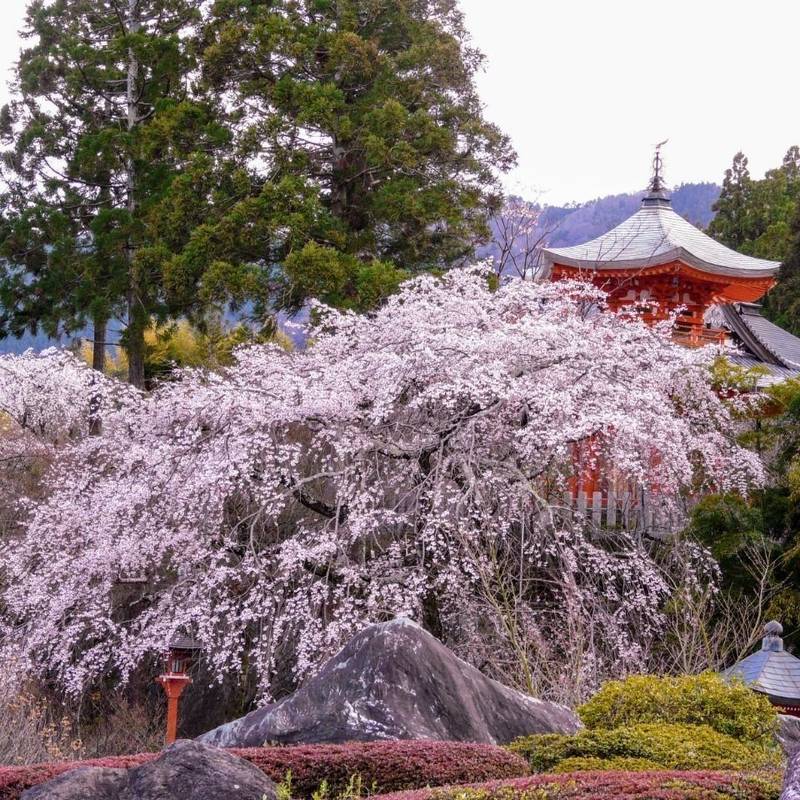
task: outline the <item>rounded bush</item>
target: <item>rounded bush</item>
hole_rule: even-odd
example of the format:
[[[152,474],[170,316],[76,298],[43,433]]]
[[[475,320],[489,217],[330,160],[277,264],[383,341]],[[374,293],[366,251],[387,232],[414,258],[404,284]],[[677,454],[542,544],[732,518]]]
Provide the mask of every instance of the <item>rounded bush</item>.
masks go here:
[[[776,711],[767,698],[752,691],[740,682],[727,683],[718,674],[706,672],[700,675],[674,677],[634,676],[621,681],[609,681],[586,703],[577,709],[580,717],[588,729],[610,729],[644,723],[676,723],[705,725],[723,734],[745,741],[765,740],[771,738],[779,725]]]
[[[509,749],[528,759],[533,772],[550,772],[563,762],[572,758],[600,760],[604,764],[596,768],[605,769],[608,762],[623,758],[643,760],[662,769],[693,770],[703,769],[720,770],[746,770],[779,765],[782,758],[777,746],[769,747],[760,742],[746,743],[716,731],[706,725],[668,725],[654,722],[609,730],[584,730],[574,735],[561,735],[553,734],[525,737],[512,743]]]

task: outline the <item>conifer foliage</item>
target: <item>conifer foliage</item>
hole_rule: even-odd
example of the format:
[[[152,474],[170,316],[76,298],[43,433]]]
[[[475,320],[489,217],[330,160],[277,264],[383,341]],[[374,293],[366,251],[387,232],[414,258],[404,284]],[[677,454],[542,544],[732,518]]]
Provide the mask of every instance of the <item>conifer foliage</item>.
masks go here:
[[[252,0],[216,0],[204,31],[204,78],[210,87],[229,98],[240,145],[258,161],[256,195],[234,211],[237,216],[268,227],[278,207],[285,211],[275,225],[282,231],[263,252],[268,261],[281,266],[277,300],[284,307],[295,308],[310,296],[339,307],[370,308],[395,289],[404,276],[428,269],[446,268],[470,255],[478,242],[488,238],[487,215],[501,204],[498,174],[511,166],[515,157],[506,137],[484,119],[474,80],[483,58],[470,43],[456,0],[314,0],[259,2]],[[212,239],[224,261],[227,236],[211,234]]]
[[[4,173],[7,186],[0,255],[0,336],[41,329],[51,335],[74,332],[91,322],[94,330],[94,365],[102,370],[109,321],[117,319],[123,327],[131,383],[143,386],[144,332],[152,316],[163,318],[176,311],[162,291],[162,267],[192,222],[191,213],[201,214],[208,194],[193,190],[195,209],[184,200],[179,220],[165,217],[165,208],[178,187],[176,176],[190,172],[200,181],[204,156],[221,137],[210,106],[191,99],[188,82],[195,66],[188,41],[198,20],[197,4],[188,0],[34,0],[28,8],[23,35],[29,46],[22,51],[16,72],[11,103],[3,109]]]

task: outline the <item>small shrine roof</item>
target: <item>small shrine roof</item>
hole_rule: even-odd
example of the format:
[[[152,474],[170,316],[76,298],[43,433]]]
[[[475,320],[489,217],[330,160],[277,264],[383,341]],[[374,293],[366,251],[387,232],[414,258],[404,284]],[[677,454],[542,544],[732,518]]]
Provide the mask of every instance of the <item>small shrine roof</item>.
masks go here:
[[[652,191],[643,199],[641,209],[612,230],[583,244],[560,248],[547,248],[543,250],[546,274],[555,263],[589,270],[651,268],[678,260],[694,268],[707,273],[738,278],[769,278],[775,276],[780,266],[778,262],[755,258],[739,253],[718,242],[684,219],[672,209],[668,196],[662,191]]]
[[[782,625],[774,621],[766,624],[761,649],[722,672],[722,676],[730,678],[738,677],[754,690],[762,693],[777,701],[800,701],[800,660],[783,649]]]

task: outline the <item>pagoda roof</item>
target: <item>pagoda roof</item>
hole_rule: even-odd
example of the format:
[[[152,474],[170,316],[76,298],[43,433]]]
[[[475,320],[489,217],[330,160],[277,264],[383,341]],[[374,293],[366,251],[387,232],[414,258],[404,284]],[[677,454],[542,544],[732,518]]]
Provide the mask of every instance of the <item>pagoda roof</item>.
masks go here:
[[[668,196],[663,191],[652,191],[644,197],[641,209],[612,230],[583,244],[568,247],[543,249],[546,275],[557,264],[590,270],[611,270],[648,268],[679,261],[702,272],[729,277],[762,279],[776,276],[780,263],[741,254],[718,242],[684,219],[672,209]]]
[[[723,677],[741,679],[752,689],[767,695],[779,705],[782,700],[792,704],[800,701],[800,660],[784,650],[781,625],[774,621],[766,624],[761,649],[722,672]]]

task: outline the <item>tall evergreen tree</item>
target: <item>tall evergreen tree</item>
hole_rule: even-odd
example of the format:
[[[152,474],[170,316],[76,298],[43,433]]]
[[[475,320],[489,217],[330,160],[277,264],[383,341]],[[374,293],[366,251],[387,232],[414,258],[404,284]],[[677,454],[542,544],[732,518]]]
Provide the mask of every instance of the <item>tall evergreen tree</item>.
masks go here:
[[[708,232],[722,243],[736,250],[742,251],[749,239],[752,231],[750,216],[750,208],[753,182],[750,175],[747,158],[741,151],[734,156],[732,166],[726,170],[721,193],[718,199],[712,207],[716,214],[708,228]]]
[[[791,242],[788,253],[781,265],[776,286],[770,292],[768,296],[767,307],[775,322],[800,337],[800,204],[798,204],[790,230]]]
[[[753,256],[783,262],[776,285],[763,300],[766,313],[778,324],[800,336],[800,147],[792,146],[786,153],[780,166],[767,172],[763,179],[752,179],[749,173],[746,157],[740,152],[735,156],[732,167],[726,171],[722,192],[714,208],[716,216],[709,226],[709,233],[733,249]]]
[[[144,331],[151,319],[164,320],[186,313],[179,299],[164,291],[164,265],[203,218],[222,182],[214,176],[215,155],[228,139],[211,103],[193,96],[189,87],[197,69],[192,44],[199,18],[198,2],[190,0],[35,0],[28,5],[24,35],[31,45],[22,51],[12,87],[12,102],[2,111],[2,134],[6,147],[3,164],[6,189],[0,246],[0,336],[42,329],[51,335],[73,332],[92,322],[94,334],[94,365],[102,369],[108,321],[118,318],[128,358],[130,382],[141,387],[144,381]]]
[[[762,180],[750,177],[747,158],[740,152],[735,155],[731,169],[726,170],[721,193],[713,208],[717,214],[708,227],[710,234],[733,249],[758,257],[781,261],[787,255],[791,240],[791,223],[800,198],[800,148],[793,146],[787,152],[780,166],[767,172]]]
[[[204,253],[213,252],[222,271],[241,226],[261,229],[266,238],[258,252],[273,279],[278,305],[295,309],[311,295],[343,307],[368,308],[393,289],[404,275],[422,270],[445,268],[471,254],[476,244],[488,237],[487,215],[499,205],[498,173],[513,164],[514,155],[506,137],[484,119],[474,80],[483,56],[470,45],[456,0],[215,0],[204,33],[204,78],[208,86],[229,98],[242,152],[249,155],[253,169],[253,195],[233,210],[238,226],[220,225],[204,230],[199,238]],[[174,266],[182,277],[200,271],[200,246],[190,246]]]

